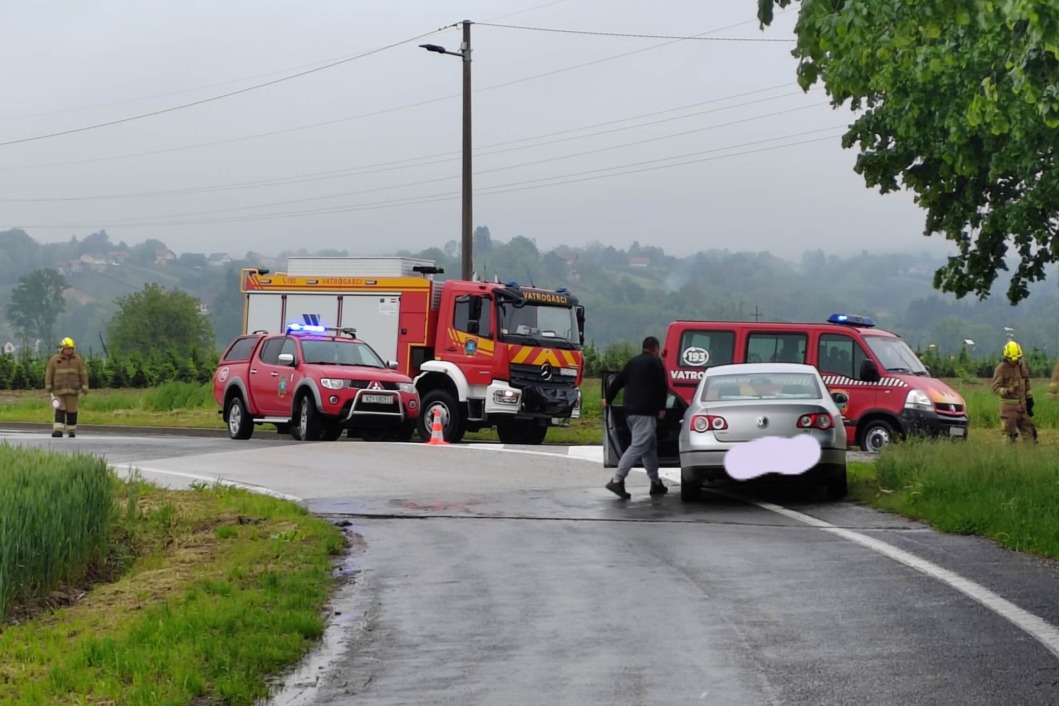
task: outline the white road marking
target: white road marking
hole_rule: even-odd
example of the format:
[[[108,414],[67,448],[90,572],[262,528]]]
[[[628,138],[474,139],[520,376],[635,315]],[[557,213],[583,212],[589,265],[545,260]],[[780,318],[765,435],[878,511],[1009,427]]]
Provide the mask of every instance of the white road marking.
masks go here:
[[[120,465],[129,467],[143,473],[172,476],[212,484],[218,484],[242,489],[297,503],[301,503],[303,499],[299,497],[275,491],[263,486],[226,480],[218,476],[211,477],[202,475],[145,467],[133,462],[124,462]],[[116,472],[121,473],[116,464],[111,464]],[[128,476],[132,471],[125,471]]]

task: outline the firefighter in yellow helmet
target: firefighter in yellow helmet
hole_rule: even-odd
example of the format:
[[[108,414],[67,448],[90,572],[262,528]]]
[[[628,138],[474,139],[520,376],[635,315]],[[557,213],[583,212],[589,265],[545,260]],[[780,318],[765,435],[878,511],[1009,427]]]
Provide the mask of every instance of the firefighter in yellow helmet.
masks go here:
[[[1029,385],[1028,374],[1024,377],[1023,370],[1022,350],[1015,341],[1008,341],[1003,350],[1003,359],[995,368],[992,385],[993,391],[1000,396],[1000,416],[1004,431],[1012,442],[1016,441],[1021,432],[1024,441],[1036,441],[1037,432],[1028,412],[1028,407],[1032,407],[1032,397],[1029,393]]]
[[[52,356],[48,362],[45,375],[45,389],[52,398],[55,410],[52,437],[61,438],[65,430],[72,439],[76,435],[79,395],[87,393],[89,381],[87,370],[83,360],[75,351],[74,341],[67,336],[60,344],[60,352]]]

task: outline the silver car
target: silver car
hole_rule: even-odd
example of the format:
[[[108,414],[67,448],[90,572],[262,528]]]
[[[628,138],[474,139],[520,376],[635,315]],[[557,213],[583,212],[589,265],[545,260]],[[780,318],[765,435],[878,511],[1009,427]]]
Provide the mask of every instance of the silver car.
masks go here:
[[[829,499],[840,499],[847,494],[846,448],[847,436],[840,411],[816,368],[809,365],[785,363],[756,363],[717,366],[707,369],[683,418],[678,438],[681,473],[681,499],[686,502],[700,497],[703,482],[727,479],[741,481],[759,477],[773,478],[787,476],[802,482],[824,485]],[[818,450],[810,439],[820,444]]]

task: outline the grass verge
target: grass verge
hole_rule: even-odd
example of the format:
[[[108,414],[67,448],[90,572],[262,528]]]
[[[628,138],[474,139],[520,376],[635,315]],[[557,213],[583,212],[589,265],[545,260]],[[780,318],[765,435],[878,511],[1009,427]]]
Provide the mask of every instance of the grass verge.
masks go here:
[[[297,663],[324,631],[323,608],[334,584],[332,561],[346,546],[342,533],[330,523],[312,516],[295,504],[223,486],[202,486],[190,491],[170,491],[138,481],[116,482],[124,511],[112,531],[110,549],[122,571],[107,582],[86,586],[68,586],[49,595],[45,601],[14,607],[14,620],[0,627],[0,704],[26,706],[62,703],[169,706],[217,704],[250,706],[269,694],[269,680]]]
[[[849,463],[850,499],[929,524],[942,532],[987,537],[1010,549],[1059,560],[1059,469],[1055,461],[1055,449],[1050,445],[1011,445],[1001,438],[989,437],[961,444],[917,441],[885,448],[874,463]]]

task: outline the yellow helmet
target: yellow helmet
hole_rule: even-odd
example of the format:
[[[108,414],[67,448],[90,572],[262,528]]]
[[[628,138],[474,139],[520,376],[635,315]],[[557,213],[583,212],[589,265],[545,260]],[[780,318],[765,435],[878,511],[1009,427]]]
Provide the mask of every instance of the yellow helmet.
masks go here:
[[[65,337],[61,342],[60,347],[65,348],[75,348],[75,345],[73,339],[69,337]]]
[[[1020,346],[1014,341],[1010,341],[1004,346],[1003,353],[1003,357],[1015,361],[1020,360],[1023,354]]]

